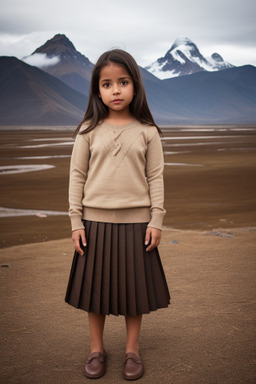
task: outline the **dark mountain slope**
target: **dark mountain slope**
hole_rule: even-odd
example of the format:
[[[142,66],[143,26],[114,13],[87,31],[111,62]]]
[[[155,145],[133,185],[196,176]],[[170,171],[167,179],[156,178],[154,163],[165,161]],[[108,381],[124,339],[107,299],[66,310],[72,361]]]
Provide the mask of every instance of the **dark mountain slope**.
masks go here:
[[[56,78],[35,67],[30,66],[14,57],[0,57],[0,97],[1,101],[0,110],[0,124],[15,125],[23,124],[56,125],[76,124],[82,119],[88,98],[72,89]]]
[[[58,58],[59,60],[55,65],[41,66],[40,68],[58,78],[68,85],[81,93],[87,95],[88,93],[92,69],[93,69],[93,65],[87,57],[78,52],[70,40],[63,34],[57,34],[43,45],[35,50],[31,56],[38,54],[45,54],[49,58]],[[29,60],[28,56],[25,60]]]
[[[256,124],[256,68],[251,65],[235,67],[215,72],[200,72],[193,74],[164,80],[160,80],[144,69],[140,68],[145,86],[149,105],[157,123],[165,125],[182,124]],[[13,57],[0,57],[0,124],[15,125],[29,124],[42,125],[75,125],[81,120],[86,108],[88,98],[68,86],[58,79],[35,67],[28,65]]]
[[[156,121],[160,124],[170,124],[170,122],[177,123],[180,121],[181,117],[187,117],[189,118],[191,114],[190,109],[183,105],[182,101],[174,92],[170,91],[169,86],[146,70],[142,68],[140,68],[141,73],[146,92],[148,103],[152,113]]]
[[[171,95],[182,103],[183,107],[191,111],[191,124],[204,123],[219,123],[242,124],[246,123],[250,124],[256,122],[256,68],[252,66],[248,66],[236,67],[216,72],[200,72],[190,75],[171,79],[161,80],[168,88]]]

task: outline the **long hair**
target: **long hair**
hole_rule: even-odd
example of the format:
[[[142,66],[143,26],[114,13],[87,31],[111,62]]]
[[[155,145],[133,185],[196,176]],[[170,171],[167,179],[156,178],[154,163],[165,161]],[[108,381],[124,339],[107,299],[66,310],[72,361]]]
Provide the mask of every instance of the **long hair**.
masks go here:
[[[81,127],[84,122],[88,122],[86,129],[80,132],[82,134],[86,133],[92,130],[102,121],[108,116],[108,108],[99,96],[99,83],[100,73],[103,67],[107,66],[111,62],[122,66],[129,74],[133,80],[134,90],[134,97],[129,107],[131,113],[140,123],[156,127],[160,133],[161,131],[155,122],[148,106],[145,90],[138,65],[132,56],[125,51],[118,49],[113,49],[102,54],[99,58],[93,70],[91,80],[88,105],[83,119],[76,129],[75,134],[79,132]]]

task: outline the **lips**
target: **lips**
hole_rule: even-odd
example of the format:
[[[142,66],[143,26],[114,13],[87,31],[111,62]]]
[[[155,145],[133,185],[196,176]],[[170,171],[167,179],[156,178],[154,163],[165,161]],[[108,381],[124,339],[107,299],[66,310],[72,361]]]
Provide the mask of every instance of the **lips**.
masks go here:
[[[120,99],[115,99],[111,101],[113,102],[111,103],[118,104],[120,103],[124,100]]]

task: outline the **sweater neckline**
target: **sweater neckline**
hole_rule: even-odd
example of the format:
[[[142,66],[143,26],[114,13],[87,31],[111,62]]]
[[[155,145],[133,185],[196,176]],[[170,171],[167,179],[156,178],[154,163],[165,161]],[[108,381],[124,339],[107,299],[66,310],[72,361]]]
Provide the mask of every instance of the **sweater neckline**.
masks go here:
[[[122,130],[127,129],[134,126],[138,123],[136,119],[135,119],[129,123],[120,125],[117,125],[111,124],[105,121],[102,122],[102,126],[115,130]]]

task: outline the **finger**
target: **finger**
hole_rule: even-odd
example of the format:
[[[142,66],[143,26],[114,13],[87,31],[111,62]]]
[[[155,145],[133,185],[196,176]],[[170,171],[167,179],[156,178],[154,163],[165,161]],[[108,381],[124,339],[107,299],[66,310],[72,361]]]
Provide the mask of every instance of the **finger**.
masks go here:
[[[84,252],[80,245],[80,237],[79,239],[77,238],[75,239],[74,240],[74,247],[77,252],[81,255],[85,254],[84,253]]]
[[[84,250],[81,248],[80,243],[79,241],[79,244],[76,249],[78,253],[82,256],[84,255]]]
[[[79,249],[78,251],[81,256],[83,256],[85,252],[84,249],[85,248],[87,244],[85,233],[85,232],[84,230],[81,234],[81,236],[79,240]],[[82,243],[82,247],[81,245]],[[82,248],[83,246],[84,248]]]
[[[150,251],[155,248],[156,244],[155,245],[152,241],[151,243],[146,249],[147,252]]]
[[[151,232],[150,228],[147,228],[145,236],[145,245],[148,245],[150,241],[151,233]]]
[[[154,248],[158,246],[158,243],[151,243],[149,247],[146,248],[146,251],[150,251],[154,249]]]
[[[85,232],[84,230],[81,234],[81,241],[84,247],[87,245],[86,236],[85,237]]]
[[[86,244],[85,236],[85,232],[83,231],[75,231],[74,233],[73,231],[72,238],[75,250],[81,255],[85,254],[84,253],[84,251],[81,247],[81,244],[82,243],[84,243]],[[84,240],[82,240],[83,237]],[[81,243],[80,243],[80,239],[81,241]]]
[[[152,236],[151,239],[151,243],[146,249],[146,251],[150,251],[159,245],[160,242],[158,237],[156,237]]]

